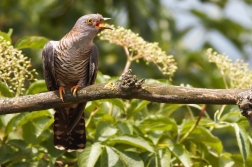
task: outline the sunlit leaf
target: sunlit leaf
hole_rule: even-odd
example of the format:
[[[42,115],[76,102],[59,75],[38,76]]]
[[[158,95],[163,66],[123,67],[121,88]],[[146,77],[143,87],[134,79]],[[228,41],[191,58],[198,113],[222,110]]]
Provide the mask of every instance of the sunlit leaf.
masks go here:
[[[221,153],[223,149],[222,143],[219,138],[218,139],[215,135],[214,137],[209,130],[205,128],[197,126],[192,132],[189,136],[188,139],[192,140],[196,143],[201,142],[199,143],[203,143],[207,146],[209,146],[219,154],[221,154]]]
[[[134,133],[135,133],[139,136],[144,137],[145,135],[138,126],[133,125],[133,129]]]
[[[15,46],[18,49],[29,48],[42,49],[44,46],[49,40],[47,38],[38,36],[26,36],[18,40]]]
[[[238,124],[234,123],[232,125],[235,131],[237,143],[243,158],[243,162],[245,163],[247,158],[249,155],[249,150],[250,146],[249,144],[248,135],[245,131],[245,130],[238,126]]]
[[[177,132],[177,126],[174,121],[165,116],[159,115],[151,115],[142,120],[139,126],[139,127],[142,131],[147,132],[155,130],[161,130]]]
[[[248,156],[246,161],[244,164],[243,156],[240,154],[232,154],[232,158],[235,163],[235,165],[240,167],[241,165],[241,167],[244,166],[244,167],[248,167],[252,166],[252,157]]]
[[[51,125],[53,121],[52,120],[51,114],[46,110],[43,111],[30,113],[23,117],[18,124],[18,126],[22,126],[22,135],[24,139],[27,143],[31,143],[35,144],[36,143],[40,141],[37,139],[41,134],[49,126],[48,123]]]
[[[14,114],[3,116],[5,117],[12,116],[12,117],[8,122],[5,129],[5,136],[10,135],[8,134],[17,128],[21,126],[19,125],[18,125],[21,120],[27,115],[29,114],[27,113],[22,113],[18,114]]]
[[[106,99],[102,101],[105,102],[105,101],[110,103],[116,106],[122,110],[123,111],[125,111],[125,107],[124,104],[121,99]]]
[[[170,116],[175,110],[182,106],[181,104],[167,104],[163,103],[158,105],[160,105],[160,108],[157,113],[158,114],[166,116]]]
[[[47,88],[44,80],[38,80],[34,82],[29,86],[29,87],[26,92],[27,95],[39,93],[47,91]]]
[[[99,142],[103,141],[107,139],[115,134],[116,134],[116,133],[118,129],[117,129],[110,124],[104,121],[99,121],[98,123],[95,137],[96,141],[100,141]]]
[[[101,163],[100,161],[101,165],[99,166],[104,167],[119,167],[123,166],[122,162],[119,158],[119,155],[111,148],[107,146],[106,146],[101,155]]]
[[[131,118],[131,117],[141,110],[145,107],[150,103],[149,101],[141,100],[139,100],[133,99],[131,102],[130,106],[127,110],[127,119]]]
[[[219,161],[219,166],[222,167],[233,167],[234,166],[234,162],[231,158],[232,154],[228,153],[224,153],[220,156]]]
[[[235,111],[237,112],[231,112],[221,115],[223,116],[219,119],[222,121],[232,122],[236,122],[240,119],[241,115],[241,112],[239,111]]]
[[[37,144],[37,140],[35,124],[32,122],[29,122],[25,123],[22,127],[22,136],[24,140],[28,143],[35,144]]]
[[[148,137],[151,141],[152,139],[153,144],[156,145],[157,145],[160,139],[163,135],[164,132],[159,130],[153,130],[154,131],[150,131],[148,134]]]
[[[117,123],[118,128],[122,134],[133,134],[133,128],[132,124],[128,123],[130,122],[125,122],[119,121]]]
[[[171,154],[169,150],[166,148],[160,148],[158,151],[158,158],[159,166],[162,167],[170,167],[171,158]]]
[[[76,153],[78,161],[77,160],[79,167],[93,167],[96,163],[102,152],[102,149],[100,144],[98,143],[94,143],[94,144],[86,146],[86,147],[82,152],[78,152]]]
[[[140,155],[136,152],[133,152],[127,151],[116,149],[114,147],[114,150],[118,153],[121,160],[126,165],[124,166],[131,167],[144,167],[144,163],[143,162],[139,156]]]
[[[41,135],[41,133],[45,131],[47,127],[51,125],[54,121],[54,119],[49,117],[40,117],[42,118],[37,118],[33,120],[33,122],[35,126],[35,133],[36,137],[37,137]],[[49,123],[49,124],[48,126],[48,121]]]
[[[11,39],[10,35],[12,34],[5,33],[1,31],[0,32],[0,37],[1,35],[4,39],[5,40],[11,43]],[[11,31],[12,33],[12,29],[10,29],[9,32]]]
[[[26,123],[29,122],[30,122],[37,118],[43,117],[47,117],[51,118],[52,117],[51,113],[47,110],[43,110],[38,112],[27,113],[24,115],[20,121],[17,126],[21,126]]]
[[[0,82],[0,98],[1,96],[8,97],[13,97],[14,95],[12,92],[11,93],[9,89],[4,82]]]
[[[12,132],[14,128],[13,125],[14,127],[14,123],[16,120],[16,116],[18,115],[13,115],[13,116],[8,122],[5,128],[5,133],[4,134],[6,138],[8,136],[10,132]],[[7,115],[3,116],[1,117],[7,117]]]
[[[144,139],[141,137],[135,135],[131,135],[127,134],[129,135],[124,134],[126,135],[117,136],[109,140],[111,142],[127,144],[132,146],[141,148],[145,150],[147,150],[151,152],[155,151],[154,150],[152,146]]]
[[[176,156],[185,167],[191,167],[192,165],[192,161],[191,161],[189,152],[185,149],[184,145],[179,144],[175,144],[173,145],[168,147],[172,154]]]

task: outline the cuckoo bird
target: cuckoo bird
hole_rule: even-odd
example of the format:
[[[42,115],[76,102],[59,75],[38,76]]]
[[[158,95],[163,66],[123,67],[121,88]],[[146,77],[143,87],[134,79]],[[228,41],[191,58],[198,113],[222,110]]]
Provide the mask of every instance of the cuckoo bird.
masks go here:
[[[101,23],[111,18],[105,18],[99,14],[88,14],[79,18],[71,30],[63,38],[58,41],[49,41],[44,47],[42,54],[44,78],[49,91],[59,90],[60,99],[64,102],[63,96],[65,92],[65,89],[70,89],[76,97],[76,92],[79,87],[85,87],[94,84],[96,78],[98,65],[98,50],[96,46],[93,42],[93,40],[98,33],[105,29],[111,29],[108,27],[102,26]],[[80,151],[85,148],[86,138],[84,116],[84,109],[86,105],[86,101],[81,103],[74,104],[64,107],[55,108],[54,123],[54,143],[55,147],[62,150],[73,151],[75,150]]]

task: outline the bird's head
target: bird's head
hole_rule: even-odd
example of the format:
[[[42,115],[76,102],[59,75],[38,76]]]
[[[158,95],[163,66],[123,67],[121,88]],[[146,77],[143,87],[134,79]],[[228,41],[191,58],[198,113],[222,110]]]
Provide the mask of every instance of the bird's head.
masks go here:
[[[109,27],[103,26],[100,24],[107,20],[110,20],[110,18],[104,18],[102,15],[98,14],[88,14],[83,16],[78,19],[74,27],[74,29],[86,36],[89,36],[90,38],[94,38],[99,32],[105,29],[112,29]]]

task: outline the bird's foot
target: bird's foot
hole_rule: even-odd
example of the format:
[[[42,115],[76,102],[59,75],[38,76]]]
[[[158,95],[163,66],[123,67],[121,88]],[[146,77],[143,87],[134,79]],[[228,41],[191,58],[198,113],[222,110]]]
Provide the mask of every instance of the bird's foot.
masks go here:
[[[65,95],[65,88],[62,86],[60,86],[59,89],[60,98],[62,101],[63,102],[64,102],[63,95],[64,93]]]
[[[76,96],[77,89],[82,85],[78,84],[77,85],[72,87],[71,90],[72,93],[73,91],[73,96]]]

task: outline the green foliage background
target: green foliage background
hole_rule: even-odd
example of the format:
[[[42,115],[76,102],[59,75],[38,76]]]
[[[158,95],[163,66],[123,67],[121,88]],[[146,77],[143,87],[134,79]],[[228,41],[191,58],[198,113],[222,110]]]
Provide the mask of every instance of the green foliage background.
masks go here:
[[[52,142],[53,109],[36,112],[7,115],[0,116],[0,165],[5,166],[53,166],[62,164],[68,166],[160,166],[205,166],[209,165],[225,167],[236,166],[252,166],[251,151],[251,136],[247,120],[241,116],[237,106],[207,106],[205,114],[198,126],[194,127],[203,105],[164,104],[152,103],[140,100],[134,100],[111,99],[89,102],[85,111],[88,143],[86,149],[80,153],[69,153],[55,149]],[[31,59],[33,68],[38,72],[37,81],[25,82],[26,90],[24,94],[33,94],[46,91],[42,75],[41,50],[46,40],[58,40],[71,29],[77,19],[84,14],[93,13],[99,13],[104,16],[113,18],[112,23],[129,29],[143,37],[148,42],[158,42],[160,47],[169,54],[174,55],[178,68],[171,84],[153,63],[148,65],[143,61],[135,62],[131,65],[134,74],[141,78],[146,78],[148,83],[178,85],[182,84],[206,88],[229,88],[223,81],[223,76],[218,68],[210,62],[205,54],[207,48],[211,47],[219,51],[229,53],[234,50],[241,54],[231,57],[249,60],[251,54],[249,50],[252,45],[250,36],[252,28],[230,17],[225,13],[232,0],[203,1],[197,1],[198,7],[189,6],[179,7],[181,3],[193,3],[189,0],[168,2],[164,0],[106,0],[102,1],[72,0],[59,1],[55,0],[24,0],[20,1],[8,0],[0,0],[0,35],[13,44],[18,49],[22,49],[23,53]],[[121,73],[126,62],[126,58],[123,48],[96,38],[95,42],[98,46],[100,53],[97,83],[116,81]],[[180,25],[181,21],[178,17],[182,12],[193,20],[197,20],[197,24],[189,24],[181,29]],[[198,27],[203,34],[205,40],[197,41],[198,36],[193,36],[191,43],[185,42]],[[211,32],[217,32],[226,40],[214,41],[206,40]],[[0,86],[1,96],[15,96],[2,82]],[[243,0],[239,2],[244,9],[251,10],[251,2]],[[218,46],[219,42],[228,43],[230,47],[224,47],[222,51]],[[234,11],[238,16],[241,10]],[[186,22],[188,18],[182,21]]]

